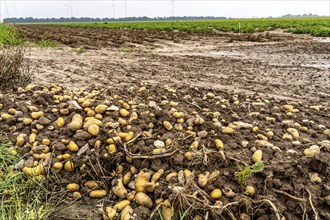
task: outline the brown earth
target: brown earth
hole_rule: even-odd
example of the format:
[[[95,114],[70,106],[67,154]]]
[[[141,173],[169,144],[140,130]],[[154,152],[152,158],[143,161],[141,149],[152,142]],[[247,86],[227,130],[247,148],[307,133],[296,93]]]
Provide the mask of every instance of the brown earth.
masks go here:
[[[53,144],[64,138],[76,141],[81,149],[87,142],[91,147],[82,159],[71,153],[77,168],[74,173],[50,171],[64,187],[69,182],[83,183],[87,180],[97,180],[109,193],[105,198],[98,200],[88,198],[88,189],[82,188],[83,199],[68,208],[71,212],[78,211],[70,216],[67,208],[54,214],[54,219],[78,219],[99,218],[98,209],[114,205],[119,199],[111,193],[112,180],[118,178],[118,164],[122,164],[125,174],[133,164],[139,171],[143,169],[156,171],[163,167],[165,172],[154,191],[147,194],[154,200],[160,197],[169,200],[176,210],[175,219],[179,218],[179,211],[190,210],[188,220],[197,214],[210,219],[284,219],[330,219],[330,134],[326,133],[330,126],[330,101],[329,42],[307,36],[297,36],[280,32],[273,32],[250,35],[216,33],[198,34],[174,32],[140,31],[38,26],[18,26],[20,33],[27,39],[34,41],[46,38],[59,42],[61,46],[54,48],[30,48],[28,56],[33,64],[39,66],[35,81],[38,86],[30,90],[2,97],[3,113],[11,107],[21,111],[24,116],[30,113],[22,103],[26,101],[44,111],[50,125],[54,125],[55,131],[41,131],[38,138],[50,137]],[[149,123],[154,125],[151,135],[138,136],[128,153],[122,144],[117,144],[118,152],[107,158],[103,156],[106,151],[106,144],[95,147],[97,139],[103,143],[115,134],[113,130],[102,126],[100,136],[86,140],[82,140],[66,128],[59,129],[53,124],[60,114],[51,112],[52,108],[68,108],[68,102],[57,104],[46,92],[58,87],[49,83],[57,83],[64,87],[55,94],[61,96],[74,93],[79,97],[83,97],[88,93],[70,91],[83,86],[89,94],[93,89],[99,91],[91,107],[101,103],[120,106],[122,100],[133,105],[144,104],[128,111],[137,111],[139,119],[131,123],[132,129],[120,124],[116,132],[134,131],[135,135],[150,130]],[[265,170],[250,177],[246,182],[255,188],[256,193],[251,196],[245,195],[234,174],[247,164],[252,164],[253,147],[262,150]],[[196,175],[217,170],[221,172],[204,187],[174,178],[169,183],[165,179],[167,173],[176,172],[189,168]],[[0,120],[0,128],[5,131],[15,124],[18,129],[15,134],[28,133],[41,121],[35,120],[30,127],[23,126],[20,120],[14,118],[10,121]],[[174,140],[166,150],[175,154],[153,159],[152,151],[154,140]],[[163,121],[167,120],[173,124],[177,123],[172,114],[173,108],[185,113],[181,131],[179,125],[170,131],[164,130]],[[287,128],[295,128],[299,132],[298,145],[293,145],[291,140],[284,140],[283,135],[288,133]],[[132,203],[135,213],[148,216],[157,206],[147,209]],[[319,146],[320,154],[310,157],[305,156],[303,151],[313,145]],[[103,115],[103,122],[116,122],[120,117],[117,111]],[[222,189],[223,195],[218,202],[210,198],[209,193],[216,188]],[[72,110],[69,115],[62,116],[68,124],[74,114],[79,113],[85,118],[87,113],[82,110]],[[224,144],[223,150],[215,149],[214,139],[221,139]],[[234,134],[223,134],[222,129],[228,126],[235,127]],[[69,152],[64,148],[55,148],[53,153],[57,155]],[[200,143],[197,150],[191,149],[190,145],[197,139]],[[203,124],[195,123],[196,114],[205,119]],[[185,152],[192,152],[194,156],[191,161],[184,157]],[[127,153],[136,157],[132,163],[127,162]],[[298,112],[290,113],[290,109],[285,109],[288,103]],[[232,124],[239,121],[247,124],[238,127]],[[172,106],[165,101],[176,101],[178,106]],[[197,137],[192,136],[188,129],[196,132]],[[272,144],[265,147],[265,139]],[[82,163],[88,168],[83,172]],[[244,146],[243,141],[248,141],[248,146]],[[143,154],[151,158],[140,158]],[[254,132],[251,127],[259,127]],[[272,131],[274,136],[269,135],[268,131]],[[147,89],[139,91],[142,86]],[[159,218],[156,211],[155,219]]]

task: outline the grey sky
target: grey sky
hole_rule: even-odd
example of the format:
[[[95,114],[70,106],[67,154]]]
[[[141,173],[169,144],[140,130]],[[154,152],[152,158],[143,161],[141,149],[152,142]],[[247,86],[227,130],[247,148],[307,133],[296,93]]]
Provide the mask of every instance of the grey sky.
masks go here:
[[[127,16],[137,16],[160,17],[172,15],[172,0],[147,0],[143,1],[137,0],[127,0],[125,5],[125,0],[105,0],[101,1],[91,0],[87,1],[71,0],[52,1],[46,0],[37,0],[33,1],[21,0],[17,1],[11,0],[1,0],[1,18],[10,17],[68,17],[72,16],[77,17],[125,17],[127,8]],[[278,16],[286,14],[299,14],[310,13],[330,16],[330,0],[307,0],[303,1],[297,0],[279,0],[275,1],[269,0],[244,1],[234,0],[229,1],[221,0],[216,1],[198,0],[174,0],[173,7],[174,11],[173,16],[215,16],[238,17],[255,17]]]

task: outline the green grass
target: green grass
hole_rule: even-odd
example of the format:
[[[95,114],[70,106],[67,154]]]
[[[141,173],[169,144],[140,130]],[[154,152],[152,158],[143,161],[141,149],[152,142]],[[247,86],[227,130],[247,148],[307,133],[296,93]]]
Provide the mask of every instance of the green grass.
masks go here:
[[[141,22],[106,22],[108,23],[101,22],[97,23],[93,22],[87,23],[48,23],[48,24],[69,26],[88,27],[110,28],[117,29],[125,28],[130,29],[137,29],[144,30],[142,29],[159,30],[176,30],[192,32],[208,32],[215,30],[226,32],[238,32],[247,33],[262,32],[268,30],[281,29],[285,29],[286,31],[298,34],[310,34],[314,36],[325,37],[330,36],[330,17],[319,17],[317,18],[279,18],[257,19],[236,19],[200,21],[177,21]]]
[[[23,173],[13,169],[13,165],[17,164],[20,160],[13,149],[10,148],[11,144],[9,141],[0,140],[0,211],[0,219],[13,220],[32,220],[36,219],[40,220],[47,219],[51,212],[49,203],[46,203],[47,197],[44,178],[41,176],[28,177]]]
[[[48,40],[41,39],[43,40],[38,41],[37,45],[40,47],[56,47],[56,43],[52,41]]]
[[[0,24],[0,47],[1,47],[5,45],[10,45],[14,46],[18,45],[22,43],[21,39],[19,38],[17,33],[14,27],[10,26],[11,25]]]

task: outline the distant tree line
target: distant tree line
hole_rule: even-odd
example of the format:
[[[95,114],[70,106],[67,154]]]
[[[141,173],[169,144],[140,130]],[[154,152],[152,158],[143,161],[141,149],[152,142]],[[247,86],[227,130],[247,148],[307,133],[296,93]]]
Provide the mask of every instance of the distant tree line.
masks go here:
[[[30,23],[53,22],[51,23],[58,22],[111,22],[132,21],[161,21],[182,20],[217,20],[226,19],[226,17],[200,16],[185,16],[181,17],[158,17],[154,18],[146,17],[137,17],[115,18],[101,18],[81,17],[79,18],[75,17],[67,18],[63,17],[57,18],[39,18],[27,17],[23,18],[23,17],[18,18],[12,17],[14,18],[7,18],[3,19],[4,22],[9,23]]]

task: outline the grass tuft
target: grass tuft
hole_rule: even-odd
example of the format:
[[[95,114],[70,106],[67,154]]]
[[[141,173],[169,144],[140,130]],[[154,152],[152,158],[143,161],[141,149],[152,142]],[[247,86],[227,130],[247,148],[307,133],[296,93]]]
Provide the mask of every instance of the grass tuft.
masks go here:
[[[51,213],[50,204],[46,202],[47,200],[47,196],[44,177],[40,176],[27,176],[23,173],[17,170],[14,170],[14,166],[22,159],[17,155],[16,151],[11,148],[12,144],[6,140],[0,140],[0,211],[0,219],[13,220],[32,220],[36,219],[40,220],[47,219]]]

